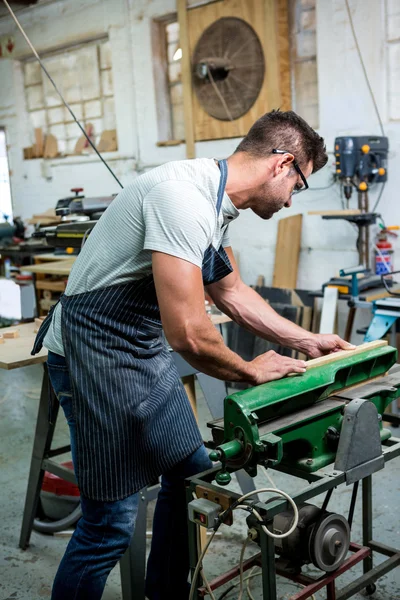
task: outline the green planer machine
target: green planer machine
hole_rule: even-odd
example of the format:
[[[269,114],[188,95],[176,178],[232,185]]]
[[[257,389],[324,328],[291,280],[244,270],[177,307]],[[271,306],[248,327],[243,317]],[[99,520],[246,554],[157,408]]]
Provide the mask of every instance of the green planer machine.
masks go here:
[[[222,468],[214,477],[219,485],[227,485],[231,479],[231,472],[244,469],[253,477],[257,475],[257,465],[270,467],[305,478],[307,473],[312,473],[334,462],[335,469],[346,473],[346,483],[349,484],[384,467],[381,445],[391,435],[389,430],[382,427],[382,416],[387,406],[400,396],[400,366],[393,367],[397,358],[397,350],[387,345],[386,341],[377,341],[360,346],[354,351],[344,351],[307,362],[308,368],[304,375],[289,377],[226,396],[224,406],[224,418],[207,424],[212,430],[214,450],[210,454],[211,460],[221,462]]]
[[[261,566],[262,600],[277,600],[279,596],[276,578],[277,574],[303,586],[290,600],[306,600],[325,586],[327,600],[346,600],[361,591],[369,595],[374,593],[378,579],[400,565],[400,550],[388,546],[373,538],[372,475],[384,468],[387,462],[400,456],[400,441],[382,426],[382,419],[391,420],[385,409],[400,396],[400,365],[396,364],[397,350],[378,340],[349,351],[342,351],[307,362],[306,372],[229,395],[224,402],[224,418],[210,423],[213,438],[210,458],[217,463],[214,468],[189,478],[186,483],[189,521],[189,551],[193,596],[198,600],[247,570]],[[221,524],[230,525],[233,521],[233,513],[239,508],[250,513],[246,520],[248,529],[247,536],[261,550],[243,562],[205,584],[199,573],[198,526],[213,528],[215,533]],[[274,488],[255,489],[252,479],[239,472],[244,469],[252,477],[256,477],[258,465],[281,471],[309,484],[291,494],[291,500],[297,508],[298,516],[295,523],[293,509],[284,493]],[[353,487],[347,517],[334,510],[333,491],[343,484]],[[352,525],[360,482],[362,485],[362,546],[352,540]],[[353,577],[348,585],[340,590],[336,588],[336,579],[362,561],[363,575]],[[234,471],[244,495],[236,493],[229,484]],[[308,502],[322,494],[326,495],[321,506]],[[314,578],[306,568],[310,563],[320,571]],[[382,554],[388,558],[374,565],[374,554]],[[265,500],[265,493],[274,495]],[[329,502],[334,511],[328,510]]]

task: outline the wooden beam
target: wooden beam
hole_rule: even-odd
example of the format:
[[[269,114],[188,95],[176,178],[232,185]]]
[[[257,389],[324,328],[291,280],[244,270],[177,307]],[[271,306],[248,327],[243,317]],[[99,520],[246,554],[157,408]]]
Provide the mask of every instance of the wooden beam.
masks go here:
[[[186,149],[186,155],[188,159],[194,158],[195,154],[193,108],[191,73],[191,66],[188,31],[187,8],[186,0],[177,0],[177,7],[180,36],[180,46],[182,50],[182,58],[181,62],[182,68],[182,82],[184,106],[184,120]]]
[[[280,108],[282,104],[282,100],[279,69],[280,61],[278,49],[278,38],[277,34],[278,28],[276,0],[265,0],[265,41],[264,39],[265,55],[267,84],[268,106],[268,110]]]
[[[301,241],[302,213],[294,216],[282,219],[278,222],[278,234],[275,255],[275,262],[273,280],[273,287],[288,288],[294,289],[297,284],[298,267]]]
[[[344,358],[349,358],[353,356],[367,351],[386,346],[388,345],[386,340],[377,340],[372,342],[362,344],[358,346],[353,350],[344,350],[336,352],[314,359],[312,359],[306,362],[307,370],[327,364],[331,363]]]
[[[338,288],[326,286],[324,290],[324,294],[320,324],[319,333],[324,334],[331,334],[335,333],[335,327],[337,318],[338,296]]]
[[[342,210],[332,210],[312,211],[308,211],[308,215],[330,216],[348,216],[361,214],[361,210],[359,209],[346,209]]]

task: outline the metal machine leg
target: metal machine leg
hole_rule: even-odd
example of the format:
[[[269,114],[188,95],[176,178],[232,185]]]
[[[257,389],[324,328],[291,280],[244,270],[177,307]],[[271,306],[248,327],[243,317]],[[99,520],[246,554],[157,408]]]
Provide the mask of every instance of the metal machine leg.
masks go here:
[[[367,476],[362,481],[362,508],[363,530],[363,546],[369,546],[369,543],[373,538],[372,503],[372,476]],[[363,564],[363,570],[364,574],[371,570],[373,567],[372,555],[364,559]]]
[[[120,561],[120,569],[122,593],[123,600],[134,600],[132,599],[144,600],[145,596],[145,580],[146,558],[146,533],[148,496],[147,489],[143,489],[139,494],[140,496],[134,534],[131,544],[123,556]]]
[[[260,534],[261,560],[262,558],[262,578],[263,600],[277,600],[276,580],[275,561],[275,547],[273,538],[269,536],[261,529]],[[271,526],[271,521],[267,526]]]
[[[51,425],[48,420],[48,404],[49,394],[54,394],[49,382],[46,363],[44,369],[37,421],[34,439],[30,470],[21,530],[19,545],[23,550],[28,547],[34,519],[37,512],[40,491],[44,474],[44,470],[41,465],[43,461],[49,453],[53,437],[59,407],[58,402],[54,402],[53,417],[53,422]]]

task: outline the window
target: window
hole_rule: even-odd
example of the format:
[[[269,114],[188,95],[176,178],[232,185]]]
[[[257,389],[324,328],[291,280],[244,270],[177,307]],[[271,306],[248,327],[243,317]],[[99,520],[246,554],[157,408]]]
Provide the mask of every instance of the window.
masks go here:
[[[116,128],[111,61],[111,51],[108,39],[84,44],[43,56],[43,63],[78,119],[96,144],[99,140],[103,130],[112,130]],[[42,128],[44,134],[51,133],[57,138],[59,153],[64,154],[74,154],[76,142],[82,136],[81,132],[37,61],[28,60],[23,64],[26,103],[32,128]]]
[[[315,8],[316,0],[289,0],[290,33],[291,41],[293,106],[294,110],[308,122],[314,129],[319,127],[318,83],[316,48],[316,13]]]
[[[184,124],[183,89],[181,79],[181,59],[182,53],[179,43],[179,25],[175,14],[153,22],[153,29],[152,33],[153,43],[153,60],[154,79],[156,90],[156,96],[159,140],[163,142],[170,140],[179,142],[185,139]]]
[[[6,140],[5,130],[0,127],[0,223],[4,221],[6,217],[12,217],[12,209],[11,194],[9,176],[9,171]]]
[[[386,32],[388,47],[388,114],[390,120],[400,120],[400,5],[398,0],[387,0],[386,7],[386,17],[387,23],[386,28]]]

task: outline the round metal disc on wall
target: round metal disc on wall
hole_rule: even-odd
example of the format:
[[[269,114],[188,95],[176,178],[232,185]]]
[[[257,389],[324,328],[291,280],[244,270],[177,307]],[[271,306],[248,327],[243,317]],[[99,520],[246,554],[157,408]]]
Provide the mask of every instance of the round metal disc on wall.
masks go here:
[[[204,31],[197,43],[192,57],[193,79],[193,87],[200,104],[209,115],[220,120],[235,120],[247,113],[257,99],[263,83],[265,72],[265,64],[263,51],[260,40],[252,27],[244,20],[233,17],[225,17],[217,20]]]
[[[326,572],[331,572],[335,570],[342,564],[346,557],[350,543],[350,528],[348,522],[343,516],[329,512],[317,525],[317,530],[312,533],[309,543],[309,551],[313,564],[318,568]]]

